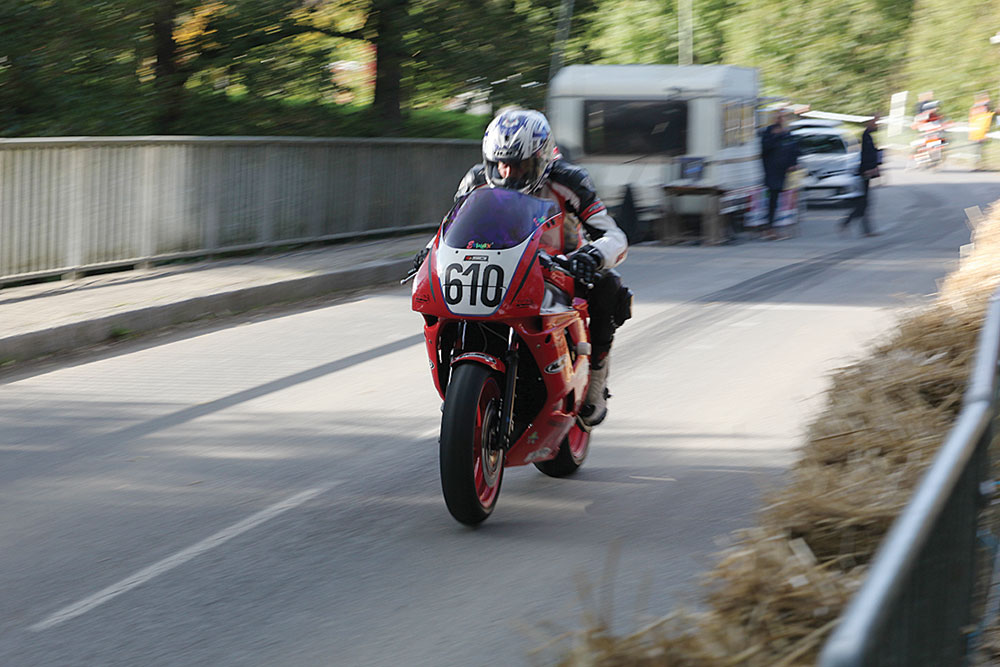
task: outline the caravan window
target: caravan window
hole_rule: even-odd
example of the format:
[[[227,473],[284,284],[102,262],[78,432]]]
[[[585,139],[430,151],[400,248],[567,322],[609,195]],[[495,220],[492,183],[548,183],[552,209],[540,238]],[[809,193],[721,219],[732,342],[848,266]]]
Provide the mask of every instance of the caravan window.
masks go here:
[[[681,155],[687,153],[687,102],[678,100],[658,101],[587,100],[584,104],[586,128],[584,146],[585,153],[592,155],[608,154],[621,155],[641,155],[652,154]]]
[[[743,101],[734,101],[723,104],[723,143],[724,147],[736,146],[753,140],[756,134],[755,121],[755,108],[753,104]]]
[[[723,104],[724,127],[723,140],[723,146],[728,147],[738,145],[742,142],[742,105],[737,102]]]
[[[742,143],[748,142],[754,139],[756,135],[756,126],[755,122],[756,118],[755,105],[751,101],[743,104],[743,108],[742,133],[743,131]]]

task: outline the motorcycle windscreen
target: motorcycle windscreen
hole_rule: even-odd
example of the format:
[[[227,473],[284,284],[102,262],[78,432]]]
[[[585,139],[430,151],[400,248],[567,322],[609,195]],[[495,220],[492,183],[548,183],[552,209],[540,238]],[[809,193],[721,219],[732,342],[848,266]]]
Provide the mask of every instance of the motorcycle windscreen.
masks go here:
[[[456,206],[445,223],[442,240],[448,247],[466,249],[492,249],[501,250],[515,247],[525,240],[545,221],[558,214],[559,210],[555,202],[534,197],[510,190],[484,187],[473,191]]]
[[[473,192],[454,210],[450,220],[446,221],[441,243],[436,253],[436,271],[443,296],[449,310],[457,316],[489,316],[499,308],[511,286],[511,282],[536,230],[547,220],[559,213],[556,203],[507,190],[482,188]]]

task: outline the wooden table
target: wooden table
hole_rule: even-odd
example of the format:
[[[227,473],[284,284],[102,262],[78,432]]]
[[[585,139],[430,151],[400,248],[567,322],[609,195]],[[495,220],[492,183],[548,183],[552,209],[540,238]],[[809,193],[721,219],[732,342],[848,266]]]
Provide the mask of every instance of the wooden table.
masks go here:
[[[699,240],[706,244],[712,245],[722,243],[728,240],[723,216],[720,212],[719,199],[726,191],[716,185],[703,185],[692,183],[671,183],[663,186],[665,203],[663,216],[657,226],[656,234],[659,241],[676,242],[686,240]],[[684,226],[676,204],[677,198],[691,195],[707,197],[707,201],[702,209],[700,226],[697,234],[693,237],[685,233]]]

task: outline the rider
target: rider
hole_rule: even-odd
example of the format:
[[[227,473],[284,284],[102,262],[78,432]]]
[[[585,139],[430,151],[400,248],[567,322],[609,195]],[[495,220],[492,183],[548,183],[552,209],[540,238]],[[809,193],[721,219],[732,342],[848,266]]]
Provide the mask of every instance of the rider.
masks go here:
[[[460,183],[455,199],[460,199],[479,186],[500,187],[556,201],[564,212],[561,251],[570,257],[570,269],[580,283],[594,285],[587,294],[592,344],[590,385],[579,416],[590,427],[601,423],[607,415],[606,399],[610,396],[606,387],[614,332],[630,315],[630,292],[622,285],[620,276],[612,269],[624,261],[628,248],[627,239],[596,194],[593,183],[585,170],[569,163],[559,156],[548,121],[541,112],[515,107],[501,109],[486,129],[482,145],[484,162],[472,167]],[[427,250],[415,257],[414,267],[419,269]]]

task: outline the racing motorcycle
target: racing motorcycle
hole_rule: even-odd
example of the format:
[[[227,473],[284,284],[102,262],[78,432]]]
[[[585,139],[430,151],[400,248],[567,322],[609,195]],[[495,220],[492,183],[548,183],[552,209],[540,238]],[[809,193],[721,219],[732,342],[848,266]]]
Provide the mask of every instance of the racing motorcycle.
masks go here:
[[[942,118],[935,113],[923,112],[916,117],[913,127],[919,132],[919,138],[911,142],[911,156],[914,166],[921,168],[937,168],[942,165],[944,158],[944,153],[947,143],[945,135],[946,124]]]
[[[547,476],[562,477],[576,472],[588,454],[590,431],[578,417],[589,383],[591,346],[589,338],[587,302],[576,294],[577,283],[569,269],[570,260],[559,254],[564,214],[556,203],[502,188],[479,188],[460,201],[443,221],[415,278],[412,289],[412,309],[423,316],[426,345],[433,381],[443,401],[439,451],[442,490],[448,510],[462,524],[475,525],[489,517],[497,503],[505,468],[532,463]]]
[[[918,139],[910,143],[913,149],[912,156],[913,162],[916,167],[921,168],[925,167],[932,168],[940,167],[943,162],[943,153],[945,146],[945,141],[942,135],[936,131],[927,131]]]

